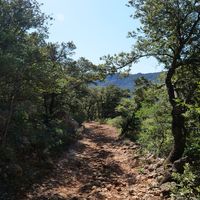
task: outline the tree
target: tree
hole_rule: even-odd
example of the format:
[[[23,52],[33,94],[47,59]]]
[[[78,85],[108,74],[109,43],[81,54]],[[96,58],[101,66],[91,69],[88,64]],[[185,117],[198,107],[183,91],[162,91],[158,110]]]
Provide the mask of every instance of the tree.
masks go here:
[[[11,184],[11,188],[21,188],[21,184],[18,180],[19,176],[24,175],[23,180],[31,180],[35,178],[34,174],[35,162],[42,164],[49,163],[52,154],[65,147],[73,140],[77,138],[79,125],[86,117],[84,107],[84,102],[88,96],[89,84],[99,78],[99,68],[83,57],[76,61],[70,57],[74,54],[75,46],[72,42],[58,44],[46,42],[47,34],[48,17],[42,13],[36,0],[0,0],[0,102],[0,169],[2,169],[0,175],[0,185],[7,185]],[[12,167],[17,165],[17,171]],[[20,174],[16,173],[20,170]],[[42,166],[38,165],[39,169]]]
[[[28,66],[32,65],[35,59],[31,60],[29,57],[30,49],[28,36],[30,32],[34,32],[40,34],[44,37],[46,30],[45,21],[48,17],[43,14],[40,10],[38,4],[35,0],[13,0],[15,1],[2,0],[0,3],[0,14],[1,12],[0,21],[0,60],[1,66],[0,71],[0,75],[2,91],[4,97],[3,106],[7,112],[4,117],[4,126],[1,131],[2,132],[0,138],[2,144],[5,144],[8,131],[10,123],[12,118],[15,102],[17,98],[21,95],[20,92],[23,91],[24,79],[24,73]]]
[[[171,143],[172,139],[171,132],[171,114],[170,116],[171,107],[168,101],[166,87],[163,86],[163,80],[162,76],[166,74],[161,74],[161,76],[157,82],[148,84],[148,88],[145,82],[137,81],[141,84],[138,84],[134,92],[134,98],[137,106],[137,110],[136,115],[141,121],[140,133],[138,139],[140,143],[144,148],[144,149],[152,152],[156,155],[161,156],[166,156],[170,151]],[[139,102],[139,107],[138,105]]]
[[[151,81],[148,80],[143,77],[141,77],[135,80],[135,87],[134,96],[135,102],[137,106],[137,109],[141,108],[141,104],[145,99],[145,89],[146,91],[149,87],[153,86],[152,85]]]
[[[161,0],[129,0],[128,6],[136,8],[133,18],[139,19],[141,23],[141,27],[139,28],[137,33],[135,32],[128,34],[136,38],[136,43],[133,48],[133,51],[129,53],[122,53],[119,55],[114,57],[110,56],[106,57],[106,64],[111,69],[116,68],[122,68],[131,64],[139,60],[140,58],[153,56],[163,65],[167,71],[165,82],[167,88],[169,101],[172,107],[172,132],[174,140],[173,148],[168,158],[168,162],[173,162],[181,157],[184,152],[186,144],[186,134],[184,113],[186,112],[186,107],[179,103],[181,102],[190,102],[193,95],[195,93],[196,87],[192,87],[189,93],[183,96],[177,90],[177,86],[176,82],[179,82],[180,78],[180,71],[192,71],[199,68],[200,62],[200,4],[199,0],[171,0],[167,1]],[[186,85],[182,85],[182,90],[187,91]]]
[[[136,115],[137,105],[134,98],[122,98],[115,110],[116,110],[121,119],[119,124],[117,125],[121,128],[120,137],[126,137],[130,139],[135,141],[137,138],[138,134],[140,130],[140,121],[138,117]]]

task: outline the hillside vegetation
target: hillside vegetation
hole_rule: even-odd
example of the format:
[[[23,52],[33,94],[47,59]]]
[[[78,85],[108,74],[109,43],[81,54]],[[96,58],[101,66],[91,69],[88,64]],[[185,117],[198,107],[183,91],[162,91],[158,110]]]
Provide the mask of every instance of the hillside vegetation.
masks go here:
[[[53,18],[41,12],[40,6],[36,0],[0,0],[0,200],[11,200],[32,199],[36,200],[49,199],[53,200],[58,199],[132,199],[157,200],[172,199],[189,199],[196,200],[200,199],[200,70],[200,0],[128,0],[128,6],[133,9],[133,18],[140,20],[141,26],[137,31],[130,32],[129,36],[134,38],[135,43],[131,51],[102,57],[103,64],[95,65],[87,59],[82,57],[78,59],[72,58],[77,49],[73,42],[54,43],[48,41],[48,28]],[[163,73],[156,73],[144,75],[139,74],[120,80],[119,73],[125,69],[132,67],[140,59],[145,57],[155,57],[165,69]],[[90,87],[97,82],[100,86],[109,84],[105,87]],[[99,82],[107,77],[106,82]],[[133,86],[134,90],[127,90]]]
[[[152,82],[158,81],[158,78],[160,74],[159,72],[157,73],[148,73],[144,74],[140,73],[136,74],[130,74],[124,77],[123,75],[118,74],[110,75],[105,78],[105,80],[101,81],[97,81],[97,86],[104,87],[112,85],[114,85],[122,89],[130,89],[128,90],[133,91],[135,87],[135,80],[142,77],[146,78],[147,80],[154,81]]]

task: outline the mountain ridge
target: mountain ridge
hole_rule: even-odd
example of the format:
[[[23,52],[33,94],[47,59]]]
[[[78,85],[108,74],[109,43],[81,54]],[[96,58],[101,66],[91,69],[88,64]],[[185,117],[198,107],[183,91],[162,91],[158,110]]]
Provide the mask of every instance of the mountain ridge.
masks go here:
[[[108,75],[104,81],[98,81],[97,80],[96,85],[100,87],[105,87],[110,85],[114,85],[120,87],[121,89],[125,89],[134,90],[135,85],[134,81],[138,78],[143,77],[151,81],[155,82],[159,76],[162,72],[155,72],[153,73],[145,73],[129,74],[128,76],[124,77],[120,74]]]

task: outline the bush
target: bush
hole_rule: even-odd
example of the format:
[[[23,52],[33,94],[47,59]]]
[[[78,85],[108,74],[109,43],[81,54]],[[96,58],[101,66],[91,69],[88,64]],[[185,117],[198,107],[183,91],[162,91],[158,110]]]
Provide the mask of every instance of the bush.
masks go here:
[[[200,187],[198,182],[197,181],[197,176],[193,171],[191,166],[187,163],[186,164],[184,167],[184,174],[174,173],[172,175],[174,179],[177,183],[172,189],[172,193],[171,196],[172,200],[180,199],[181,200],[199,200],[200,198]]]
[[[108,118],[106,121],[106,123],[112,126],[117,128],[117,129],[121,130],[122,117],[121,116],[117,116],[119,117],[116,117],[112,119],[113,118]]]

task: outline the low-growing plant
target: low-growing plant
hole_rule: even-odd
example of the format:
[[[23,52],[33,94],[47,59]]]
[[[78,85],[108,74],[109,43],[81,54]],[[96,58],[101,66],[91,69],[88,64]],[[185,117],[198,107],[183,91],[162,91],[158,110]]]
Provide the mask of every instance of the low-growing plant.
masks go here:
[[[183,174],[175,173],[172,174],[172,175],[174,179],[177,183],[171,190],[172,191],[171,198],[173,200],[178,200],[176,199],[185,200],[199,200],[200,198],[200,186],[198,182],[197,181],[197,176],[193,171],[191,166],[187,163],[186,163],[184,167],[184,171]]]

